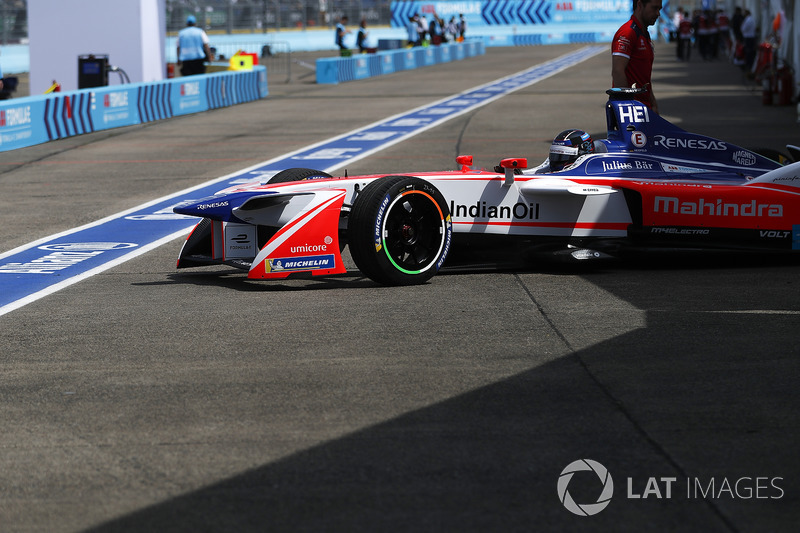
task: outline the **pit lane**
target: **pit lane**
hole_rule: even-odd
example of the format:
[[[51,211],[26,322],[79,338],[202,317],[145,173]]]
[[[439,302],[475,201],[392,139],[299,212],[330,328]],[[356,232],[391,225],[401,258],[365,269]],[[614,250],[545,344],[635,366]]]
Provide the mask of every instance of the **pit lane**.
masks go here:
[[[800,473],[795,446],[798,440],[797,260],[666,257],[591,270],[464,273],[438,276],[422,287],[382,288],[355,273],[332,280],[253,282],[224,267],[175,272],[179,239],[0,317],[3,342],[0,480],[0,522],[6,530],[113,530],[428,531],[642,530],[653,525],[699,531],[790,530],[799,518]],[[488,49],[486,57],[336,86],[271,83],[268,99],[204,114],[84,136],[1,154],[0,252],[93,221],[519,71],[578,47]],[[492,167],[504,156],[544,160],[552,136],[570,126],[602,135],[609,59],[605,54],[347,166],[348,174],[455,168],[455,155],[474,154],[476,166]],[[749,147],[779,147],[797,136],[794,110],[766,107],[729,63],[675,63],[671,46],[659,48],[654,81],[663,114],[682,127]],[[616,486],[610,505],[594,517],[577,517],[560,505],[556,485],[563,468],[584,457],[607,466]],[[746,477],[782,478],[764,497],[688,497],[685,481],[719,485]],[[641,495],[650,477],[679,479],[672,498],[627,498],[628,492]],[[600,487],[589,476],[569,485],[575,501],[596,500]]]

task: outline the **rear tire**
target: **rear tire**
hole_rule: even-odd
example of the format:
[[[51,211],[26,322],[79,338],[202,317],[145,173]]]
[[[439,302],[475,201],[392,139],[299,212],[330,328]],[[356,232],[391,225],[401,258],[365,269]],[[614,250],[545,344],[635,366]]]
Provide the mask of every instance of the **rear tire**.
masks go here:
[[[361,272],[372,280],[385,285],[414,285],[426,282],[440,269],[446,258],[452,239],[452,224],[446,200],[434,185],[420,178],[405,176],[390,176],[372,182],[360,192],[355,201],[348,221],[348,243],[353,260]]]

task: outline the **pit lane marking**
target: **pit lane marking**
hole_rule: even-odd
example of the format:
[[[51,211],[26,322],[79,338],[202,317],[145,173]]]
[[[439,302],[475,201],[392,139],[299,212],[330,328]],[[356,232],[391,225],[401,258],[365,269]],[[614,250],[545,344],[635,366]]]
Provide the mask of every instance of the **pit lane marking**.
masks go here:
[[[391,117],[222,177],[152,201],[83,226],[45,237],[0,254],[0,316],[8,313],[136,257],[184,235],[197,223],[197,218],[173,214],[172,207],[185,201],[209,196],[229,186],[256,181],[286,168],[311,166],[329,172],[373,154],[501,98],[506,95],[539,82],[606,51],[606,46],[587,46],[517,73]]]

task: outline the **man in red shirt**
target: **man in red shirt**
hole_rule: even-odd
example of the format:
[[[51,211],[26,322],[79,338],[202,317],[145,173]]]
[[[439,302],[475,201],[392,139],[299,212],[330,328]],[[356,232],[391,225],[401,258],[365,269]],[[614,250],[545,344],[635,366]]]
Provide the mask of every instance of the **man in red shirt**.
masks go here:
[[[651,82],[652,66],[654,59],[654,53],[647,28],[657,21],[662,5],[662,0],[633,0],[633,15],[616,33],[612,42],[612,87],[630,87],[645,88],[648,92],[636,98],[658,113],[657,102],[653,92]]]

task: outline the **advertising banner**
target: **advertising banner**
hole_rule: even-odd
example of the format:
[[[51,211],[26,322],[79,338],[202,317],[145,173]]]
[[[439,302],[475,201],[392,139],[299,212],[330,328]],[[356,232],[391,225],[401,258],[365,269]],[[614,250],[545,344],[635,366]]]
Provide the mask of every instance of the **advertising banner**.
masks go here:
[[[546,0],[474,0],[470,1],[452,0],[430,1],[413,0],[392,2],[390,6],[392,12],[391,27],[405,28],[409,23],[409,19],[416,14],[431,19],[434,13],[447,24],[452,18],[456,23],[463,17],[466,23],[468,37],[470,28],[490,26],[517,26],[519,31],[524,32],[526,27],[541,29],[543,25],[559,30],[558,26],[574,24],[596,24],[600,23],[621,24],[630,17],[632,10],[631,0],[582,0],[568,1]]]
[[[264,98],[268,94],[266,68],[258,65],[250,71],[228,71],[199,76],[184,77],[158,82],[108,86],[13,99],[0,102],[0,151],[6,151],[91,132],[144,123]]]

